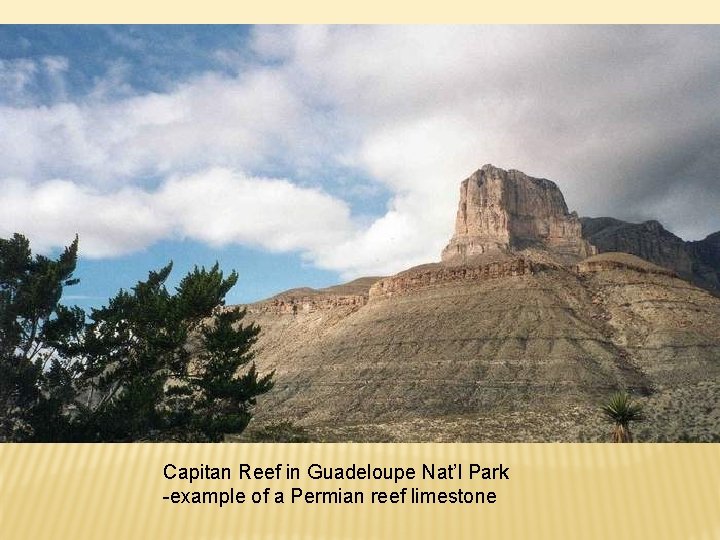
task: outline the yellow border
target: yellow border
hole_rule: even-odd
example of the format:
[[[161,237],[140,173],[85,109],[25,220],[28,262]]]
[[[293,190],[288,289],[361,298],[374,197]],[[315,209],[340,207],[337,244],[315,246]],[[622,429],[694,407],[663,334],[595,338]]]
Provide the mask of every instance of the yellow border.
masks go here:
[[[674,3],[649,0],[611,0],[591,3],[572,0],[533,1],[529,0],[470,2],[466,0],[453,0],[432,3],[406,0],[398,1],[376,0],[343,2],[336,0],[276,0],[257,2],[232,2],[216,0],[193,2],[131,0],[106,3],[95,0],[35,1],[25,2],[5,2],[0,19],[4,23],[170,23],[394,23],[443,23],[462,24],[473,23],[512,24],[537,23],[682,23],[703,24],[720,22],[720,9],[717,2],[712,3],[706,0],[694,0]]]

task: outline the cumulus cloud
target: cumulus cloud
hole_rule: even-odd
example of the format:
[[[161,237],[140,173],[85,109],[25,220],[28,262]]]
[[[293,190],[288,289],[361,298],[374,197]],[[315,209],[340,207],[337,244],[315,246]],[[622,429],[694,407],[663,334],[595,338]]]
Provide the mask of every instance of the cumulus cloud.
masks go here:
[[[210,165],[258,167],[289,150],[286,137],[303,112],[297,99],[282,79],[259,70],[237,79],[229,79],[219,75],[208,74],[178,86],[174,91],[163,94],[152,93],[108,101],[63,102],[44,107],[0,107],[0,125],[6,126],[7,136],[0,138],[0,175],[35,179],[50,176],[71,177],[90,184],[132,182],[137,178],[152,175],[166,175]]]
[[[99,258],[124,254],[146,248],[162,238],[189,238],[214,245],[243,244],[278,252],[300,251],[312,258],[314,253],[331,248],[349,235],[352,229],[349,210],[345,203],[313,188],[301,188],[286,180],[252,177],[226,169],[217,168],[187,176],[172,177],[152,191],[135,188],[126,188],[106,193],[65,180],[53,180],[34,185],[10,178],[2,181],[4,195],[0,202],[0,214],[5,217],[0,224],[0,234],[7,235],[19,230],[31,238],[35,247],[41,251],[64,245],[77,233],[82,237],[82,252],[87,256]]]
[[[345,203],[317,189],[299,187],[286,180],[248,177],[222,168],[187,177],[171,178],[155,195],[159,211],[173,221],[180,235],[216,245],[240,244],[255,246],[278,252],[301,251],[311,254],[334,245],[343,240],[352,230],[349,209]]]
[[[459,181],[486,162],[555,180],[580,215],[610,215],[628,220],[658,219],[682,237],[696,239],[720,228],[720,68],[719,29],[715,27],[526,27],[522,26],[458,27],[271,27],[255,28],[248,51],[217,50],[225,66],[237,62],[236,74],[205,72],[169,86],[163,93],[134,93],[123,81],[122,63],[87,96],[39,106],[17,98],[33,86],[38,71],[60,78],[72,67],[57,59],[27,64],[20,61],[0,64],[0,80],[15,96],[0,109],[0,174],[18,202],[37,205],[51,194],[58,203],[76,196],[87,213],[76,219],[93,236],[93,255],[128,252],[172,236],[185,236],[213,244],[246,244],[276,251],[300,250],[313,264],[350,276],[391,272],[436,259],[452,231]],[[367,219],[361,204],[351,209],[349,191],[333,174],[345,169],[388,192],[386,211]],[[52,245],[64,225],[44,227],[16,211],[0,218],[3,229],[28,227]],[[148,216],[117,226],[124,219],[92,208],[128,208],[127,215]]]
[[[5,217],[0,224],[0,234],[7,235],[19,230],[28,235],[37,249],[44,250],[64,245],[77,233],[81,236],[83,253],[90,257],[104,257],[121,255],[146,248],[162,238],[188,238],[219,246],[242,244],[279,252],[288,251],[302,251],[312,258],[314,252],[330,249],[348,236],[352,230],[349,209],[345,203],[316,189],[299,187],[286,180],[252,177],[226,169],[212,169],[194,175],[171,178],[152,191],[129,187],[105,193],[67,180],[51,180],[34,186],[19,180],[4,180],[4,197],[0,201],[0,213]]]
[[[35,249],[42,251],[65,245],[78,233],[82,236],[83,254],[92,257],[104,257],[128,253],[141,249],[171,233],[171,225],[164,216],[154,211],[150,195],[138,189],[128,188],[105,195],[90,187],[78,185],[72,181],[56,179],[33,185],[19,179],[6,179],[1,182],[3,195],[0,199],[0,213],[3,217],[0,223],[0,234],[7,236],[20,231],[31,239]]]

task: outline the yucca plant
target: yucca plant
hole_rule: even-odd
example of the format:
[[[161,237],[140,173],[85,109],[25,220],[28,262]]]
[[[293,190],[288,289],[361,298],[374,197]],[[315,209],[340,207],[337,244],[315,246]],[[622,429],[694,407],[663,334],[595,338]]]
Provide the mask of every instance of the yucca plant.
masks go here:
[[[609,421],[614,422],[614,429],[612,435],[612,442],[617,443],[633,442],[633,438],[629,426],[630,422],[643,420],[642,406],[632,402],[630,395],[624,392],[617,392],[611,396],[608,402],[602,407],[602,411]]]

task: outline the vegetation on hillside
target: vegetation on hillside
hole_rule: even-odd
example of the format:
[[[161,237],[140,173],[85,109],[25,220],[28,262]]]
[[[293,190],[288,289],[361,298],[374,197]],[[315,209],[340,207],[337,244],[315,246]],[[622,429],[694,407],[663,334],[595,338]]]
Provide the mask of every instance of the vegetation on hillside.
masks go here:
[[[614,428],[612,434],[612,442],[619,443],[633,442],[633,437],[630,428],[630,422],[639,421],[643,419],[642,407],[638,404],[634,403],[628,393],[619,392],[612,395],[606,404],[602,406],[602,411],[608,420],[614,424]]]

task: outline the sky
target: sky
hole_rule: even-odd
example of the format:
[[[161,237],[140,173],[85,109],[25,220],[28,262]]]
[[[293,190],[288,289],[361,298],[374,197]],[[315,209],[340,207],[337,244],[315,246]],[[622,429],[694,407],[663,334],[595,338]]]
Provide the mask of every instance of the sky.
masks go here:
[[[228,296],[228,303],[248,303],[296,286],[323,287],[365,275],[386,275],[436,259],[452,234],[460,181],[486,163],[553,180],[563,191],[569,207],[583,216],[611,216],[635,222],[656,219],[685,240],[698,240],[720,229],[720,26],[646,26],[0,26],[0,237],[24,233],[37,253],[54,254],[80,235],[79,284],[65,291],[65,302],[95,307],[172,259],[175,283],[196,264],[237,270],[241,279]]]

